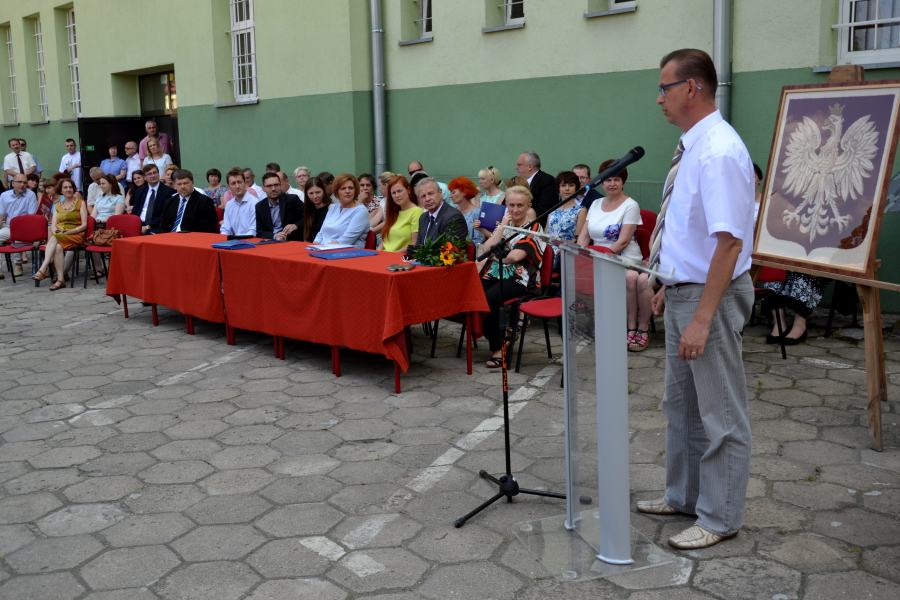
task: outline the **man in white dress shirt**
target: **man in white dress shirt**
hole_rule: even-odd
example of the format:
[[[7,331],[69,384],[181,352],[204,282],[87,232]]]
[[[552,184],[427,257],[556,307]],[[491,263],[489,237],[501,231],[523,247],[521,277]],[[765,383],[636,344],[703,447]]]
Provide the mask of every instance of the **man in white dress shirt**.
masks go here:
[[[59,171],[69,173],[72,180],[75,184],[78,191],[82,191],[81,170],[81,160],[80,151],[77,151],[75,140],[69,137],[65,142],[66,153],[62,157],[60,162]]]
[[[669,174],[663,201],[653,241],[660,239],[658,257],[663,286],[653,297],[653,310],[659,315],[665,306],[666,342],[666,381],[663,410],[667,418],[666,491],[661,499],[637,502],[638,511],[658,515],[682,514],[696,515],[695,524],[668,540],[670,545],[685,550],[708,547],[737,534],[742,525],[749,471],[751,438],[745,376],[741,350],[743,328],[749,317],[755,294],[750,276],[753,227],[754,175],[749,153],[740,137],[716,109],[717,76],[711,59],[703,50],[683,49],[668,54],[661,62],[657,102],[668,120],[683,131]]]
[[[19,138],[10,138],[8,144],[11,152],[5,155],[3,165],[7,182],[13,181],[14,176],[18,173],[25,175],[35,172],[36,164],[31,154],[26,151],[22,150]]]
[[[224,216],[219,233],[231,236],[255,236],[257,228],[255,206],[258,199],[248,192],[244,175],[240,170],[232,169],[226,176],[227,185],[232,194],[232,199],[225,205]]]

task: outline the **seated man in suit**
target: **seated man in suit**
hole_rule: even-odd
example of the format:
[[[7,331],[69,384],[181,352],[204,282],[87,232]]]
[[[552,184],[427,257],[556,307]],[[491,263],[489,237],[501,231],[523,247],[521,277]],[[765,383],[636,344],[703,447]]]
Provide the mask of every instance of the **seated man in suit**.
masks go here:
[[[257,202],[255,206],[256,226],[256,235],[261,238],[281,240],[291,240],[302,241],[304,208],[303,204],[296,195],[283,193],[283,182],[279,173],[269,172],[263,176],[262,182],[267,198]]]
[[[159,228],[161,232],[197,232],[218,233],[218,219],[213,200],[204,195],[194,188],[193,174],[189,170],[183,169],[177,169],[173,174],[172,178],[175,185],[176,195],[170,197],[162,212]]]
[[[147,184],[136,191],[132,200],[132,214],[139,216],[142,220],[142,233],[157,233],[159,229],[163,211],[169,199],[175,194],[175,190],[160,182],[160,175],[156,165],[151,163],[144,168],[145,178]]]
[[[533,196],[532,207],[537,215],[541,215],[558,202],[559,192],[555,179],[552,175],[541,170],[541,159],[535,151],[526,151],[520,154],[516,162],[516,171],[519,176],[527,180],[529,188]],[[541,217],[541,225],[546,227],[547,215]]]
[[[260,201],[251,193],[247,186],[246,181],[240,169],[234,167],[226,176],[226,180],[232,199],[225,206],[223,220],[221,224],[220,233],[230,236],[257,236],[257,227],[255,205]]]
[[[418,182],[415,188],[415,193],[424,211],[420,217],[419,224],[420,243],[438,238],[442,233],[446,233],[450,236],[463,240],[467,238],[468,226],[464,216],[455,208],[444,202],[442,193],[437,181],[433,178],[427,177]]]

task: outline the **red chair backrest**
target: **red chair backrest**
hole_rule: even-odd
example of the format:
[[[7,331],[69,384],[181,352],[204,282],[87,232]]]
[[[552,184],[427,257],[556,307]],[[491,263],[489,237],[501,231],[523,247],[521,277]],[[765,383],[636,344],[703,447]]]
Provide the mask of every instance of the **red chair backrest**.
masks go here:
[[[475,254],[476,250],[474,242],[469,241],[466,248],[467,252],[467,259],[470,263],[475,261]]]
[[[224,206],[218,206],[215,208],[217,215],[217,219],[220,224],[223,221],[224,217]]]
[[[374,250],[376,246],[376,233],[370,230],[367,235],[365,245],[366,249]]]
[[[757,273],[755,283],[764,283],[781,282],[785,280],[787,276],[787,272],[785,270],[769,267],[761,267]]]
[[[549,287],[552,281],[554,257],[555,255],[551,245],[547,244],[543,253],[540,270],[540,284],[543,289],[545,289]]]
[[[649,260],[650,252],[650,240],[652,231],[645,229],[642,227],[638,227],[635,232],[635,238],[640,248],[642,256],[645,260]]]
[[[113,215],[108,218],[106,227],[118,230],[121,237],[133,237],[141,235],[141,222],[140,217],[136,215],[123,214],[121,215]]]
[[[20,215],[10,220],[10,241],[29,243],[46,241],[48,234],[48,223],[46,219],[43,215]]]
[[[651,234],[654,229],[656,225],[657,219],[657,213],[651,210],[645,209],[641,209],[640,212],[642,223],[639,228],[644,228],[648,230]]]
[[[96,227],[96,221],[94,217],[88,215],[87,229],[85,233],[85,239],[89,241],[92,237]]]

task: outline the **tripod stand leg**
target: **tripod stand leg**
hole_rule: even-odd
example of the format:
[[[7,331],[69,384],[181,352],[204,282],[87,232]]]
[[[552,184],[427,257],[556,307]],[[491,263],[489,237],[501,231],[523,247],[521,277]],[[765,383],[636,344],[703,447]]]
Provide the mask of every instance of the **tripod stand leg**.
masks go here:
[[[496,494],[465,515],[456,519],[454,522],[454,526],[458,528],[462,527],[468,520],[507,494],[501,491]]]

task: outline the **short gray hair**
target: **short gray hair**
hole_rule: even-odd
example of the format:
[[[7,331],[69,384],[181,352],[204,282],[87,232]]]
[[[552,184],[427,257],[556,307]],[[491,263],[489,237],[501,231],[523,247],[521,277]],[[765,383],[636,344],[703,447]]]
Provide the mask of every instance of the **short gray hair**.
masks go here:
[[[438,182],[435,178],[431,177],[425,177],[416,183],[414,190],[416,196],[418,197],[420,192],[420,188],[425,184],[429,183],[433,184],[436,190],[440,193],[442,193],[440,186]]]
[[[521,154],[525,155],[528,163],[529,164],[540,169],[541,165],[541,160],[538,154],[534,151],[525,151]]]
[[[293,177],[295,178],[299,176],[301,172],[305,172],[307,175],[311,175],[310,169],[306,166],[299,166],[294,169],[293,173]]]

